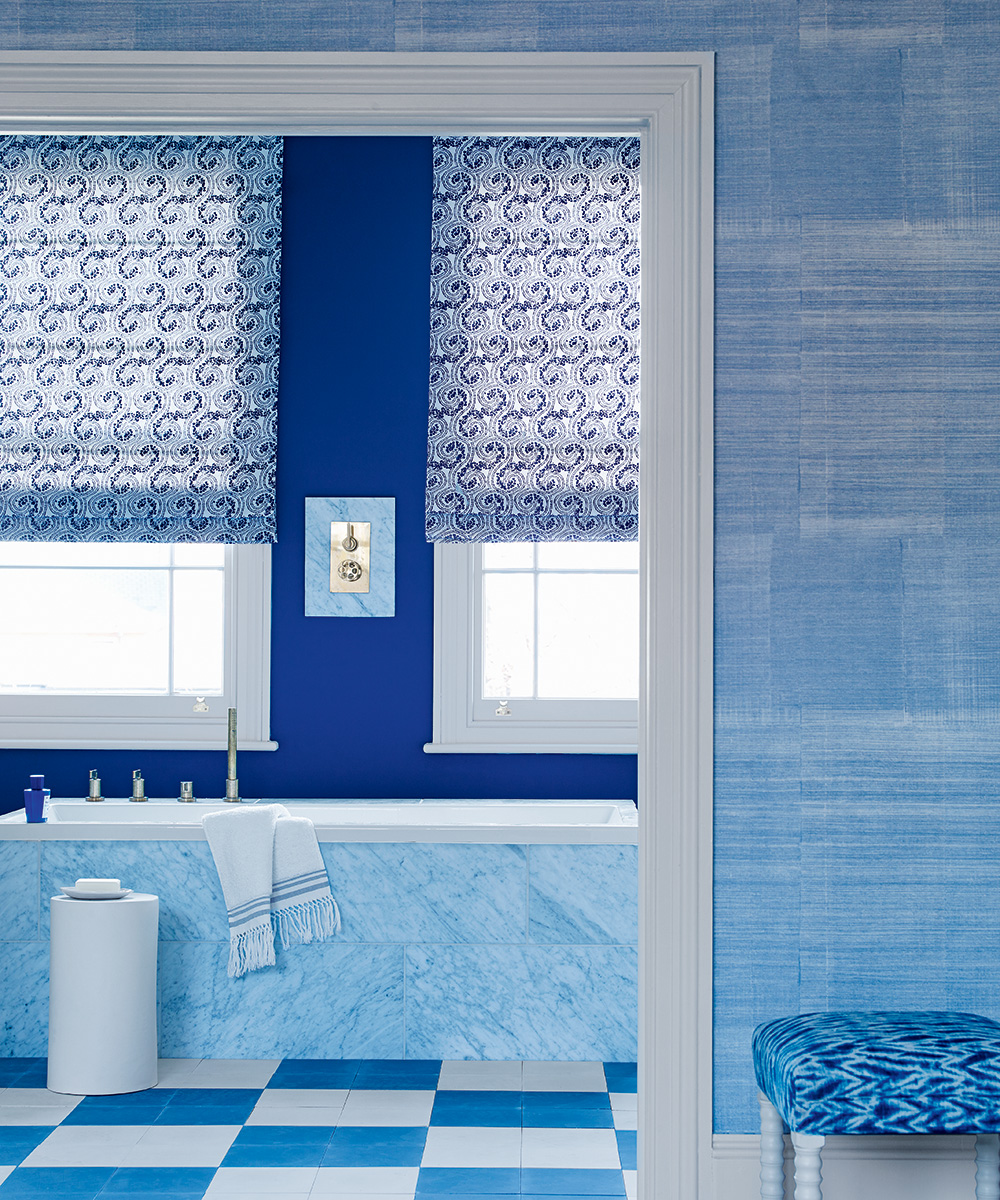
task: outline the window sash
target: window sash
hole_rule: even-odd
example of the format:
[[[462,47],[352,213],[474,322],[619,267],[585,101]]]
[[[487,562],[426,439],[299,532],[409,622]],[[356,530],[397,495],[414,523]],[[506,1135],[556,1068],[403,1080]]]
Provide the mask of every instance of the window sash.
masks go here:
[[[0,748],[147,749],[225,749],[227,733],[227,708],[238,708],[240,749],[277,749],[269,737],[270,645],[270,545],[247,545],[226,547],[226,633],[223,695],[208,696],[209,713],[195,713],[193,696],[91,695],[60,695],[0,696]]]
[[[637,753],[638,703],[631,700],[517,700],[511,716],[497,717],[498,699],[481,699],[481,620],[476,617],[481,595],[481,548],[477,545],[437,544],[435,548],[434,690],[432,741],[423,746],[426,753]]]

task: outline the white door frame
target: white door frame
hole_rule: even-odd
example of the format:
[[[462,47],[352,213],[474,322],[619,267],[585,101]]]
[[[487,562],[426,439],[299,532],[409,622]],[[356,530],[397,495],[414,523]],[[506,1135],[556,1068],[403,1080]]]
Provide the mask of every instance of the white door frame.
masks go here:
[[[0,130],[8,132],[269,132],[289,134],[638,133],[643,137],[641,525],[643,580],[643,678],[640,708],[640,1036],[639,1184],[642,1200],[708,1200],[711,1184],[712,467],[712,54],[680,54],[149,53],[36,51],[0,53]]]

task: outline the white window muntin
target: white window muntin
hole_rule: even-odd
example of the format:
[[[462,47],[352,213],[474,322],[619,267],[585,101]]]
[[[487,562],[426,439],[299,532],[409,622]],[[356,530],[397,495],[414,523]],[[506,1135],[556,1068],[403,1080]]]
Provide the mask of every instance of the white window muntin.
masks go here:
[[[218,749],[226,745],[228,707],[238,708],[240,748],[247,749],[276,749],[269,735],[270,629],[270,545],[226,546],[225,563],[225,640],[222,694],[206,695],[207,711],[195,711],[195,695],[43,695],[0,695],[0,748],[171,749]]]

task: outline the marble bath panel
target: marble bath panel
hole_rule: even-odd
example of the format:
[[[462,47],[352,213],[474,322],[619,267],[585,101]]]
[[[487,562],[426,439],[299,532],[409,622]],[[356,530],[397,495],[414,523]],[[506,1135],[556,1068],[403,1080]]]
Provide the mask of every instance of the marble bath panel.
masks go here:
[[[526,899],[527,858],[524,846],[495,844],[323,843],[321,849],[342,918],[341,942],[524,942],[526,934]]]
[[[121,878],[122,886],[157,895],[159,899],[159,936],[161,941],[219,940],[228,936],[228,919],[217,872],[207,842],[165,841],[153,842],[108,841],[43,842],[41,854],[42,937],[48,935],[49,923],[48,897],[59,894],[59,886],[73,885],[78,877]]]
[[[3,915],[5,938],[12,940],[31,940],[39,937],[39,843],[10,841],[5,843],[2,872],[0,870],[0,911]]]
[[[637,1053],[637,950],[628,947],[608,946],[445,946],[406,948],[406,1056],[412,1058],[634,1061]]]
[[[0,1057],[21,1057],[44,1056],[47,1052],[49,946],[47,941],[5,942],[0,942]]]
[[[161,943],[159,966],[160,1012],[160,1054],[165,1057],[260,1058],[403,1058],[403,952],[401,947],[320,943],[277,951],[278,964],[233,980],[227,975],[228,943],[173,943]]]
[[[539,943],[595,943],[636,945],[638,937],[638,847],[629,845],[554,845],[530,845],[528,883],[529,941]]]

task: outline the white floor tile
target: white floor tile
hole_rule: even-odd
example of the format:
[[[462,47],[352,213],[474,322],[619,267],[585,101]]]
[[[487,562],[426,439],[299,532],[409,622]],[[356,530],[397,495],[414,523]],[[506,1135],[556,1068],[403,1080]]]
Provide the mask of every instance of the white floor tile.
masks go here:
[[[15,1168],[12,1166],[2,1166],[0,1169],[0,1182],[1,1184]]]
[[[73,1109],[78,1101],[67,1104],[39,1106],[0,1106],[0,1126],[57,1126]]]
[[[606,1090],[607,1084],[602,1064],[598,1062],[534,1062],[524,1061],[522,1073],[522,1086],[524,1091],[589,1091],[602,1092]]]
[[[637,1112],[634,1110],[613,1110],[612,1114],[614,1127],[617,1130],[637,1130]]]
[[[11,1107],[66,1107],[70,1112],[83,1099],[82,1095],[72,1095],[54,1092],[46,1088],[26,1088],[10,1087],[0,1093],[0,1108]]]
[[[403,1193],[367,1193],[359,1192],[337,1193],[336,1200],[414,1200],[414,1191]],[[314,1200],[319,1197],[332,1195],[328,1193],[318,1192],[314,1189],[310,1194],[309,1200]],[[514,1196],[508,1200],[517,1200]]]
[[[173,1086],[182,1087],[215,1088],[265,1088],[281,1060],[243,1060],[203,1059],[184,1080],[180,1080]]]
[[[522,1130],[521,1165],[527,1168],[546,1168],[619,1169],[621,1164],[614,1130],[598,1129],[571,1129],[527,1128]]]
[[[318,1168],[313,1167],[243,1168],[219,1168],[205,1194],[204,1200],[213,1200],[221,1196],[236,1197],[266,1195],[274,1197],[301,1194],[308,1195],[316,1177]]]
[[[637,1196],[637,1170],[624,1170],[623,1172],[625,1189],[628,1200],[636,1200]]]
[[[115,1125],[111,1126],[68,1126],[55,1129],[20,1165],[27,1167],[119,1167],[149,1127],[142,1126]]]
[[[258,1102],[258,1107],[273,1106],[285,1108],[290,1107],[343,1107],[349,1094],[348,1089],[294,1089],[268,1088],[262,1092]]]
[[[342,1123],[342,1105],[328,1108],[318,1107],[264,1105],[258,1104],[250,1115],[246,1123],[249,1126],[271,1125],[294,1126],[335,1126]]]
[[[421,1165],[425,1167],[519,1167],[521,1163],[521,1130],[516,1128],[450,1127],[435,1127],[429,1128]]]
[[[522,1080],[522,1065],[520,1061],[494,1061],[488,1062],[476,1061],[448,1060],[443,1062],[438,1088],[448,1090],[521,1090]]]
[[[122,1165],[129,1167],[218,1167],[241,1129],[240,1125],[216,1126],[178,1126],[151,1126],[124,1158]]]
[[[173,1088],[185,1085],[181,1082],[188,1077],[202,1060],[198,1058],[179,1058],[177,1059],[159,1059],[157,1067],[157,1081],[156,1088]]]
[[[428,1125],[435,1094],[434,1090],[388,1090],[364,1089],[351,1091],[344,1106],[339,1123],[346,1126],[413,1126]]]
[[[637,1111],[637,1093],[633,1092],[619,1093],[612,1092],[608,1094],[612,1109],[618,1111]]]
[[[415,1167],[334,1167],[320,1168],[312,1190],[311,1196],[336,1196],[341,1198],[355,1195],[369,1197],[402,1195],[412,1197],[416,1188],[419,1169]]]

